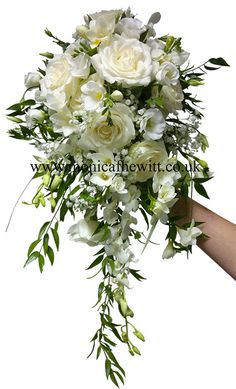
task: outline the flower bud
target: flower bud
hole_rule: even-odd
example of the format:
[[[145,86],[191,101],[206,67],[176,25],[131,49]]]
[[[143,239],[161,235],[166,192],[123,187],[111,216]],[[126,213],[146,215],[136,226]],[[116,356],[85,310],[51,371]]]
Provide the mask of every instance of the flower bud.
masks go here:
[[[57,175],[55,175],[50,186],[51,191],[55,191],[61,183],[62,181],[62,177]]]
[[[130,316],[131,317],[135,316],[134,315],[134,313],[128,306],[128,308],[126,312],[126,317]]]
[[[31,88],[39,86],[39,82],[41,78],[41,75],[38,73],[34,72],[30,72],[24,76],[24,82],[26,89]]]
[[[120,90],[116,90],[111,94],[111,98],[115,101],[118,102],[122,101],[124,96],[123,96],[122,92],[118,91]]]
[[[122,299],[120,299],[119,303],[121,311],[123,316],[126,317],[128,308],[126,300],[125,301],[122,297]]]
[[[80,25],[76,27],[76,33],[81,36],[83,37],[86,36],[88,29],[87,27],[83,25]]]
[[[43,177],[43,184],[47,187],[49,185],[50,179],[50,173],[48,172],[44,174]]]
[[[33,128],[36,124],[37,122],[42,123],[45,117],[45,113],[43,111],[36,109],[28,109],[26,114],[25,117],[26,122],[27,126],[29,129]]]
[[[134,351],[130,349],[129,348],[129,352],[133,357],[135,355]]]
[[[127,342],[128,340],[127,332],[122,332],[121,335],[124,342]]]
[[[133,346],[132,349],[135,354],[141,355],[141,353],[139,349],[135,346]]]
[[[145,340],[145,338],[143,334],[139,331],[135,330],[133,333],[137,338],[144,342]]]
[[[176,250],[173,247],[173,245],[171,241],[169,239],[169,241],[162,255],[163,260],[164,259],[167,259],[171,258],[176,254]]]

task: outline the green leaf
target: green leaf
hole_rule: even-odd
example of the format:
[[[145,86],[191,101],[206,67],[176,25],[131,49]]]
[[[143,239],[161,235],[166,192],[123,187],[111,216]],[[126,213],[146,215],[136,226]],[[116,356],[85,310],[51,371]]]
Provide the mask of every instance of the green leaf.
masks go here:
[[[39,239],[38,239],[34,241],[30,244],[27,254],[27,257],[29,257],[32,252],[33,252],[34,248],[38,245],[41,240]]]
[[[184,198],[187,198],[188,196],[188,186],[186,182],[183,182],[181,186],[181,193]]]
[[[139,274],[139,270],[131,269],[130,268],[130,273],[139,281],[147,279],[145,278]]]
[[[204,68],[207,70],[212,71],[220,69],[220,67],[212,67],[205,65],[204,64]]]
[[[114,374],[112,370],[110,373],[110,378],[113,383],[119,388],[119,386]]]
[[[124,384],[124,379],[120,373],[118,371],[114,370],[113,372],[119,377],[120,381]]]
[[[141,208],[139,208],[143,216],[147,226],[147,231],[149,228],[149,221],[146,213],[144,209],[140,207]]]
[[[44,265],[45,264],[44,257],[42,254],[39,254],[38,257],[38,262],[40,271],[42,274]]]
[[[68,208],[66,204],[66,201],[64,201],[60,209],[60,220],[63,221],[64,221],[66,213],[68,212]]]
[[[56,229],[52,228],[51,229],[53,237],[57,250],[59,250],[59,246],[60,242],[58,233]]]
[[[231,66],[221,57],[217,57],[219,58],[213,58],[209,59],[209,61],[208,62],[215,65],[224,66]]]
[[[38,258],[40,254],[38,251],[34,251],[36,252],[32,252],[25,263],[24,266],[25,267],[30,263],[38,259]]]
[[[102,262],[103,258],[103,255],[101,255],[97,257],[90,265],[86,270],[89,270],[98,265]]]
[[[79,185],[77,185],[69,194],[69,196],[73,195],[79,190],[81,186]]]
[[[54,263],[54,252],[51,246],[48,246],[47,253],[49,259],[52,266]]]
[[[41,228],[39,232],[38,239],[41,239],[50,223],[51,222],[45,222]]]
[[[47,232],[44,236],[43,240],[43,244],[44,254],[46,255],[48,249],[49,235]]]
[[[105,369],[107,380],[109,376],[111,371],[111,363],[109,359],[106,359],[105,362]]]
[[[208,199],[209,199],[209,197],[203,185],[195,181],[194,184],[195,190],[202,196]]]
[[[98,359],[101,353],[102,348],[101,345],[97,348],[96,360],[97,359]]]

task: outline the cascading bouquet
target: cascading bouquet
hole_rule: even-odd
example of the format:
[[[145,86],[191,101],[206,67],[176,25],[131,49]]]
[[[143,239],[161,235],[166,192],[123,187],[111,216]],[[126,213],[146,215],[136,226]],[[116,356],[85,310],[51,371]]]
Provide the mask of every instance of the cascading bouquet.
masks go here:
[[[54,263],[54,243],[57,251],[59,247],[58,227],[68,213],[77,218],[77,211],[83,215],[68,231],[71,240],[86,243],[91,246],[100,246],[88,269],[97,268],[95,276],[100,275],[97,305],[101,324],[91,341],[97,358],[104,353],[106,376],[116,385],[124,382],[125,372],[114,355],[115,338],[126,345],[131,355],[141,354],[133,339],[145,340],[143,335],[131,322],[134,314],[127,301],[126,295],[131,276],[140,281],[145,279],[135,267],[136,260],[131,248],[131,242],[140,241],[146,246],[158,221],[167,227],[167,245],[163,253],[163,258],[170,258],[182,251],[189,253],[197,238],[203,235],[195,220],[180,227],[170,210],[180,196],[187,198],[193,188],[203,196],[208,197],[203,184],[212,177],[207,163],[195,155],[200,149],[204,152],[208,146],[207,137],[199,131],[202,114],[198,106],[199,101],[192,93],[192,88],[203,84],[203,76],[207,70],[214,70],[228,65],[223,58],[212,58],[199,67],[190,66],[188,60],[190,54],[182,49],[181,39],[168,35],[156,38],[154,26],[160,19],[160,13],[153,14],[145,26],[129,9],[125,11],[119,9],[85,15],[85,24],[77,26],[73,43],[64,42],[46,29],[45,33],[63,50],[61,54],[43,53],[45,68],[25,75],[26,90],[20,102],[10,107],[9,119],[16,123],[15,128],[8,131],[11,137],[28,141],[44,154],[36,157],[38,164],[32,164],[35,169],[33,179],[39,178],[40,184],[31,202],[36,208],[50,204],[53,217],[42,226],[36,239],[29,247],[26,265],[37,260],[42,273],[46,259]],[[141,213],[149,229],[148,238],[135,227],[138,221],[135,215]],[[111,313],[117,305],[123,324],[115,323]],[[27,92],[35,92],[33,98],[26,98]]]

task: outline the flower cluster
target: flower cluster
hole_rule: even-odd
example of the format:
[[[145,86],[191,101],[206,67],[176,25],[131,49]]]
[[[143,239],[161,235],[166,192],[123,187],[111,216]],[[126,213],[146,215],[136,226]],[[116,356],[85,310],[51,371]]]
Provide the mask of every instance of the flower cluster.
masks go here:
[[[16,123],[16,127],[9,131],[11,137],[30,141],[43,155],[38,156],[39,168],[33,178],[41,179],[39,187],[31,202],[35,207],[45,206],[49,201],[54,218],[43,225],[36,240],[29,246],[27,264],[37,259],[41,272],[48,257],[52,265],[54,261],[54,251],[50,243],[53,238],[57,250],[59,246],[58,226],[68,213],[77,218],[77,212],[83,215],[67,230],[71,240],[100,247],[88,269],[99,267],[96,275],[102,273],[102,279],[99,284],[97,305],[100,313],[101,325],[93,337],[93,351],[97,344],[97,359],[103,353],[105,357],[106,376],[118,387],[118,381],[124,382],[125,373],[112,352],[115,342],[108,337],[111,332],[120,342],[127,344],[130,355],[141,354],[132,337],[144,341],[144,337],[130,321],[134,314],[128,304],[126,293],[130,286],[130,278],[143,279],[135,265],[137,259],[131,249],[132,242],[146,238],[138,228],[138,212],[143,216],[149,230],[145,245],[150,241],[151,235],[158,221],[165,225],[168,230],[166,247],[162,258],[170,258],[180,251],[189,252],[202,233],[196,220],[181,226],[177,225],[177,217],[172,215],[171,209],[181,196],[186,198],[194,186],[198,193],[207,197],[203,184],[212,177],[206,162],[195,155],[199,148],[204,152],[208,145],[206,136],[199,131],[202,114],[198,106],[199,100],[191,93],[192,88],[202,84],[205,71],[228,65],[222,58],[212,58],[198,68],[189,65],[189,53],[182,48],[181,39],[168,35],[157,38],[154,26],[161,19],[158,12],[152,15],[146,25],[128,10],[117,9],[86,15],[84,24],[77,27],[71,43],[64,42],[45,29],[46,34],[62,49],[61,53],[43,53],[45,68],[25,75],[26,92],[20,102],[10,107],[9,119]],[[115,302],[125,323],[114,324],[111,312]],[[75,164],[88,167],[80,170],[73,169]],[[35,93],[32,99],[26,99],[26,93]],[[198,165],[196,172],[192,167]]]

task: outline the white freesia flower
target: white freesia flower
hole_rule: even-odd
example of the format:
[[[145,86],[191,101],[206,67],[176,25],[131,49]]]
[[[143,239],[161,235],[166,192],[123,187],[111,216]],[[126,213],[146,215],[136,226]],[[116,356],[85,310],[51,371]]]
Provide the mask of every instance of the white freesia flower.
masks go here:
[[[136,39],[131,39],[116,35],[111,38],[111,39],[108,45],[103,44],[98,49],[98,53],[91,58],[93,66],[101,77],[102,78],[111,83],[117,82],[121,83],[123,87],[138,86],[146,86],[151,82],[152,68],[152,63],[150,51],[150,47]]]
[[[28,109],[26,115],[25,113],[25,118],[27,127],[31,129],[32,128],[36,125],[37,122],[42,123],[45,117],[45,113],[43,111],[36,109]]]
[[[72,240],[78,242],[82,242],[87,244],[90,246],[94,246],[100,243],[102,238],[102,233],[98,233],[94,234],[99,224],[97,221],[93,220],[88,220],[82,219],[77,222],[77,223],[73,225],[69,228],[68,233],[70,236],[70,240]]]
[[[168,259],[174,257],[175,253],[176,255],[176,251],[173,247],[173,245],[171,241],[169,240],[167,245],[162,255],[163,260],[164,259]]]
[[[103,107],[103,100],[105,92],[105,88],[101,85],[93,80],[89,80],[89,81],[83,84],[81,88],[82,95],[81,96],[81,100],[84,104],[84,108],[89,111],[93,111]]]
[[[161,138],[164,130],[165,128],[165,120],[162,113],[159,109],[154,108],[152,109],[153,108],[146,110],[146,111],[142,117],[141,124],[140,122],[140,127],[141,131],[144,131],[144,136],[143,134],[144,139],[148,140],[153,139],[151,140],[156,140]]]
[[[182,65],[188,60],[190,53],[186,52],[187,51],[181,50],[173,49],[170,54],[170,58],[171,62],[173,62],[176,66],[180,66]]]
[[[24,82],[25,86],[28,90],[28,88],[38,87],[39,85],[39,83],[42,77],[39,73],[34,72],[30,72],[24,76]]]
[[[195,227],[195,222],[193,219],[190,226],[186,230],[179,228],[177,230],[180,237],[180,242],[184,247],[188,247],[190,245],[195,245],[197,242],[197,237],[199,237],[202,233],[202,232],[199,227]]]
[[[85,150],[92,150],[96,151],[100,149],[105,147],[109,150],[119,150],[128,145],[135,135],[135,130],[134,125],[132,119],[132,114],[128,107],[123,104],[118,103],[113,105],[113,106],[110,110],[113,125],[108,124],[107,116],[103,115],[100,113],[94,113],[94,115],[91,122],[82,136],[78,144]]]
[[[80,124],[73,116],[70,110],[66,106],[58,112],[54,114],[51,115],[51,119],[54,126],[55,133],[56,132],[62,133],[64,136],[68,136],[75,132],[79,133]]]
[[[176,85],[179,79],[179,72],[177,68],[173,63],[169,62],[165,62],[159,66],[157,70],[156,77],[157,80],[160,84],[169,86],[174,85]]]
[[[141,194],[140,190],[138,189],[136,185],[132,184],[128,187],[128,193],[122,193],[117,196],[120,201],[122,201],[122,204],[125,206],[124,211],[128,213],[132,211],[136,212],[139,206],[139,202],[138,200]]]
[[[104,220],[110,225],[112,225],[118,221],[118,215],[115,211],[117,207],[117,201],[113,201],[104,206],[103,213]]]
[[[101,152],[90,154],[90,158],[92,159],[93,163],[92,175],[90,179],[91,183],[102,187],[105,186],[110,186],[112,182],[112,180],[115,174],[114,169],[114,156],[112,152],[108,150],[103,149]]]
[[[168,183],[162,186],[159,191],[157,200],[156,201],[153,207],[153,212],[156,216],[162,223],[166,224],[166,223],[168,219],[168,215],[170,211],[170,208],[179,200],[175,198],[176,196],[175,188],[171,185]]]
[[[113,10],[109,11],[101,11],[101,12],[90,15],[91,19],[92,19],[89,23],[87,31],[83,31],[86,37],[90,42],[92,48],[96,47],[102,42],[106,40],[111,36],[114,31],[116,24],[116,20],[117,16],[121,13],[120,10]]]
[[[134,143],[130,148],[129,152],[130,160],[129,167],[130,165],[130,171],[129,176],[131,181],[136,182],[136,181],[143,182],[150,178],[154,175],[155,168],[155,164],[157,164],[161,162],[167,158],[167,154],[165,146],[163,141],[145,140],[146,141],[138,142]]]
[[[116,32],[121,35],[127,38],[132,38],[139,39],[142,32],[143,32],[142,25],[142,21],[136,18],[131,18],[125,17],[120,20],[116,27]]]
[[[174,185],[181,176],[180,171],[176,171],[175,166],[177,162],[177,158],[176,157],[172,157],[163,162],[160,170],[156,171],[153,177],[153,189],[154,193],[158,192],[159,191],[161,186],[166,185],[164,184]]]
[[[163,41],[156,39],[149,38],[147,41],[147,45],[151,48],[151,56],[154,61],[157,62],[161,61],[166,55],[165,51],[164,50],[165,45]]]

